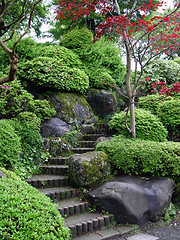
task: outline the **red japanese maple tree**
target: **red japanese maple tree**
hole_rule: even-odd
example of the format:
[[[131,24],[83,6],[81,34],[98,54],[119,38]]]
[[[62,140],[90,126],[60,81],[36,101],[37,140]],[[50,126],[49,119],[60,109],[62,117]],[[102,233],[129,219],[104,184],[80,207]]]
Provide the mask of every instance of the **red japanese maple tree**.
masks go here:
[[[82,17],[89,16],[93,11],[100,15],[104,16],[104,20],[97,26],[95,40],[97,40],[103,35],[114,35],[119,38],[120,43],[124,46],[126,57],[126,73],[125,78],[127,94],[129,100],[130,122],[130,128],[126,125],[130,132],[132,137],[136,138],[135,119],[135,106],[134,101],[138,84],[140,80],[145,66],[154,58],[163,53],[167,53],[170,51],[176,50],[179,44],[178,42],[179,38],[180,24],[179,17],[180,19],[180,4],[176,3],[172,12],[164,16],[154,14],[158,8],[163,6],[164,2],[163,1],[149,0],[142,1],[142,0],[121,1],[115,0],[112,1],[108,0],[76,0],[72,1],[64,0],[59,0],[59,4],[57,10],[57,14],[56,18],[63,18],[61,19],[69,18],[74,21],[75,20]],[[131,77],[132,63],[132,59],[135,63],[135,71],[133,83],[130,81]],[[138,64],[140,68],[140,75],[137,76]]]

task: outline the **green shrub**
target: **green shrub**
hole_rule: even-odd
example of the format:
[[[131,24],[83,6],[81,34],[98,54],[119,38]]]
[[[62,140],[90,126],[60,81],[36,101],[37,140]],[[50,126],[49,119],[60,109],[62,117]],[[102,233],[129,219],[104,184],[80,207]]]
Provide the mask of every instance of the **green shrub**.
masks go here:
[[[160,103],[158,108],[157,110],[157,114],[163,123],[167,128],[169,133],[169,137],[172,141],[175,137],[176,140],[180,140],[180,134],[179,130],[180,124],[180,99],[174,99]]]
[[[103,68],[103,71],[108,73],[108,74],[112,76],[112,78],[116,80],[116,84],[120,86],[124,83],[125,79],[124,77],[125,73],[125,67],[123,63],[122,62],[120,54],[120,50],[115,44],[115,43],[104,38],[101,38],[101,39],[93,44],[88,46],[79,52],[80,57],[87,67],[88,70],[86,74],[93,75],[94,72],[98,71],[100,72]]]
[[[53,46],[46,46],[41,48],[40,51],[40,56],[45,57],[55,58],[63,65],[70,67],[75,67],[80,68],[82,67],[82,63],[80,59],[77,54],[76,54],[71,50],[67,48],[59,46],[55,46],[51,45]]]
[[[51,116],[55,115],[56,112],[54,108],[52,108],[47,100],[33,100],[29,101],[27,105],[27,109],[26,109],[27,111],[35,113],[37,117],[41,119],[41,121],[43,121],[50,118]]]
[[[8,177],[14,180],[20,181],[22,179],[18,176],[17,175],[15,172],[8,170],[3,167],[0,167],[0,171],[1,171]]]
[[[9,120],[9,122],[14,128],[16,133],[20,138],[21,140],[22,152],[19,160],[14,167],[17,174],[21,176],[23,178],[27,177],[28,174],[32,174],[37,172],[39,168],[39,164],[43,158],[44,156],[43,142],[42,138],[40,134],[40,124],[41,122],[39,118],[33,113],[28,112],[24,112],[19,114],[17,118],[13,120]]]
[[[116,173],[121,174],[127,174],[151,176],[166,176],[175,180],[179,181],[180,171],[180,143],[168,142],[157,143],[157,142],[146,141],[138,139],[128,139],[121,135],[120,136],[114,137],[109,141],[98,143],[96,150],[99,151],[104,151],[108,156],[113,166]]]
[[[18,73],[19,78],[24,81],[29,81],[33,83],[38,86],[45,87],[49,89],[58,90],[72,91],[83,92],[89,87],[89,79],[85,72],[80,70],[81,69],[74,68],[70,68],[66,66],[63,66],[61,62],[56,59],[45,57],[39,57],[25,63],[21,63]]]
[[[113,79],[111,75],[106,71],[108,70],[102,69],[97,69],[99,70],[90,72],[89,81],[90,79],[90,87],[94,88],[98,88],[99,90],[99,88],[106,89],[112,88],[116,86],[116,82],[115,79]]]
[[[20,138],[15,132],[14,128],[9,124],[7,120],[0,120],[0,166],[4,166],[8,168],[10,168],[12,167],[19,161],[20,157],[19,155],[22,149],[21,150],[21,145]]]
[[[145,96],[139,98],[138,103],[138,107],[151,111],[153,114],[157,114],[157,110],[159,106],[159,104],[168,100],[171,100],[172,98],[172,97],[164,95],[154,94],[153,95],[149,95]]]
[[[137,109],[135,110],[136,122],[136,132],[137,138],[145,140],[160,142],[166,141],[167,134],[168,132],[167,131],[160,120],[156,115],[154,115],[149,111],[142,109]],[[112,119],[109,124],[110,129],[116,129],[119,133],[124,135],[126,136],[130,136],[130,134],[125,125],[125,118],[126,112],[116,113],[112,118]],[[130,125],[130,120],[129,113],[127,117],[127,123],[129,127]]]
[[[16,117],[20,112],[24,111],[28,102],[33,99],[33,96],[25,90],[24,89],[19,81],[14,80],[14,81],[4,84],[0,86],[0,118],[9,118]]]
[[[69,229],[65,227],[63,219],[60,215],[55,205],[51,202],[50,198],[47,197],[43,194],[38,192],[38,190],[34,188],[25,182],[21,181],[16,181],[12,179],[8,178],[2,178],[0,181],[0,213],[0,239],[25,240],[30,239],[43,240],[60,240],[58,239],[66,240],[70,239]]]
[[[91,31],[86,28],[81,28],[83,29],[75,29],[63,35],[63,37],[61,41],[60,40],[60,45],[61,45],[67,48],[72,49],[83,48],[88,45],[92,43],[93,39],[93,35]]]

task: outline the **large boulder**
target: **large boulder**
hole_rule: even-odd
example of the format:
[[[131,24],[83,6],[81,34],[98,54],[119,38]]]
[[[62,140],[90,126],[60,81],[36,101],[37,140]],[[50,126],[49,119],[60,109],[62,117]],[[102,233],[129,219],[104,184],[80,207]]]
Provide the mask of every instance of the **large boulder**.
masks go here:
[[[55,108],[56,112],[56,117],[60,118],[61,119],[70,125],[79,126],[83,123],[88,119],[90,119],[93,117],[93,113],[91,108],[86,100],[83,95],[75,93],[57,93],[49,96],[49,100],[52,106]]]
[[[88,102],[95,114],[102,118],[104,118],[108,115],[113,113],[117,111],[117,103],[113,95],[112,91],[108,90],[98,89],[89,89],[86,94]]]
[[[44,121],[41,126],[41,133],[42,137],[46,138],[47,137],[55,137],[64,136],[66,132],[67,133],[71,131],[71,128],[67,123],[56,117],[53,117],[48,120]]]
[[[82,154],[76,154],[72,155],[69,159],[68,166],[69,164],[69,175],[70,183],[76,187],[89,188],[91,189],[98,186],[103,181],[108,179],[110,175],[111,168],[110,163],[108,159],[108,156],[103,152],[100,151],[96,152],[89,152]]]
[[[98,207],[102,210],[108,211],[110,213],[114,214],[116,222],[119,223],[137,224],[142,225],[148,220],[152,221],[156,221],[165,214],[165,210],[169,204],[173,193],[174,183],[172,179],[166,178],[149,178],[145,179],[140,177],[124,176],[113,179],[103,184],[96,189],[89,193],[89,198],[92,203],[98,203]]]

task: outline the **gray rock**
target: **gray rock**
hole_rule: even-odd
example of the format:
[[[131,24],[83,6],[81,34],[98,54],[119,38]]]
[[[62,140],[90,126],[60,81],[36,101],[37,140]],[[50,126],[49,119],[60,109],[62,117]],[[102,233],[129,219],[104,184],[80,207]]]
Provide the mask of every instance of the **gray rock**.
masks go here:
[[[91,133],[94,131],[94,127],[92,125],[86,124],[84,124],[82,125],[80,130],[82,134],[86,134]]]
[[[96,117],[92,117],[91,119],[87,119],[85,122],[85,124],[93,124],[95,127],[98,121],[98,118]]]
[[[53,107],[55,108],[56,112],[56,117],[60,118],[61,119],[71,125],[78,126],[79,126],[86,121],[84,120],[90,119],[93,117],[93,113],[91,108],[86,100],[83,95],[78,94],[74,93],[56,93],[56,94],[49,96],[49,100]]]
[[[89,103],[95,114],[101,117],[101,118],[105,118],[108,115],[113,113],[117,111],[117,103],[111,91],[99,89],[89,89],[86,94],[88,103]]]
[[[90,188],[97,187],[100,183],[106,179],[106,180],[109,178],[111,169],[110,164],[108,157],[104,152],[99,151],[97,152],[89,152],[82,154],[75,154],[70,157],[68,165],[69,165],[69,177],[71,184],[76,186],[77,187]]]
[[[117,223],[122,223],[137,224],[142,225],[148,220],[152,221],[156,221],[165,214],[165,210],[169,204],[173,193],[174,183],[171,179],[167,178],[150,178],[146,179],[139,177],[127,176],[119,177],[105,183],[93,191],[89,193],[90,200],[97,203],[98,201],[99,208],[114,214]]]
[[[108,137],[107,137],[101,136],[103,137],[99,137],[96,141],[96,145],[97,144],[101,142],[108,141],[112,138]]]
[[[44,121],[41,127],[41,133],[42,137],[56,137],[63,136],[66,134],[64,133],[70,132],[71,128],[67,123],[58,118],[54,117],[48,120]]]
[[[72,146],[63,138],[56,137],[52,137],[50,138],[46,138],[42,139],[44,140],[44,145],[45,147],[53,157],[60,156],[60,155],[69,153],[72,149]]]

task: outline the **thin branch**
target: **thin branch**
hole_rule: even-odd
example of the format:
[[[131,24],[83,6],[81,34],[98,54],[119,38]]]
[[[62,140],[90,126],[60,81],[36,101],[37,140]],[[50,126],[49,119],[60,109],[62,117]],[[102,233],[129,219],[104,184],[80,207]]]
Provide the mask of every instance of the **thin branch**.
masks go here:
[[[4,16],[14,5],[15,3],[19,1],[20,0],[14,0],[6,9],[5,11],[4,9],[4,11],[0,17],[0,18]]]
[[[5,45],[1,39],[0,40],[0,45],[9,55],[12,54],[12,50],[11,50]]]

